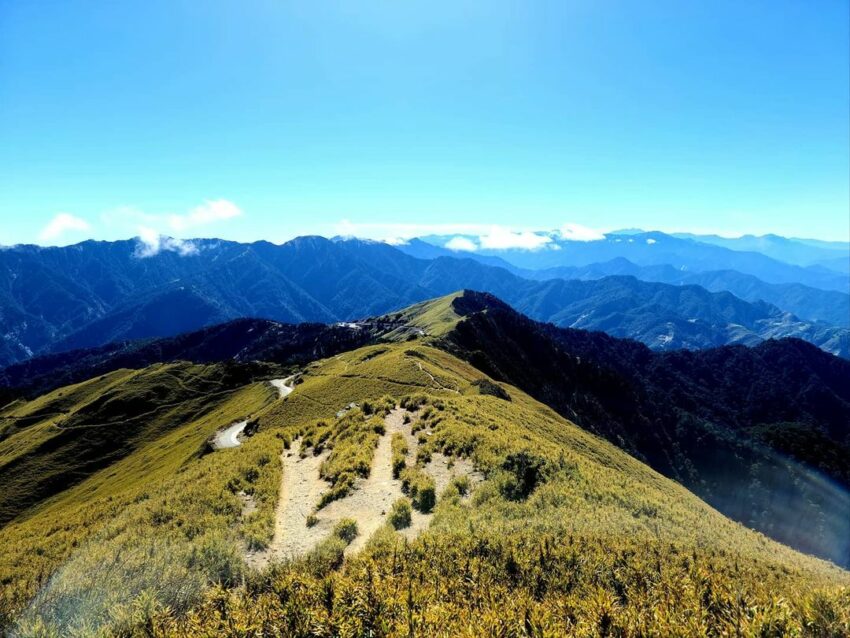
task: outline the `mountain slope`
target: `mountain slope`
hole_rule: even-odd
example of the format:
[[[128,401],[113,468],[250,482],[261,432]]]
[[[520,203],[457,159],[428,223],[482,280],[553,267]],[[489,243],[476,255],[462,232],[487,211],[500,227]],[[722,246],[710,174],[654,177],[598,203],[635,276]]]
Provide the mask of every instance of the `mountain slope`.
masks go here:
[[[747,303],[728,293],[711,293],[697,286],[675,286],[639,281],[632,277],[610,277],[588,281],[554,279],[532,283],[502,270],[481,265],[473,261],[439,258],[432,261],[423,276],[424,286],[441,289],[440,294],[463,288],[490,292],[505,300],[518,310],[536,319],[551,322],[561,326],[604,331],[614,336],[637,339],[656,349],[702,348],[733,343],[757,344],[764,339],[791,336],[804,338],[840,356],[850,356],[850,331],[816,323],[802,321],[763,302]]]
[[[30,507],[130,455],[143,444],[166,434],[177,424],[209,419],[212,412],[231,402],[258,405],[272,394],[271,390],[253,396],[242,393],[243,387],[256,375],[270,372],[259,365],[192,366],[184,363],[165,366],[153,366],[140,371],[120,370],[44,395],[33,401],[13,404],[0,411],[0,483],[4,488],[0,497],[0,525],[5,524]]]
[[[583,427],[602,436],[698,493],[725,513],[787,543],[846,564],[850,556],[847,521],[850,456],[850,398],[846,386],[850,365],[797,340],[770,341],[753,348],[729,347],[697,352],[654,353],[639,343],[581,330],[566,330],[529,320],[494,298],[471,292],[425,302],[386,316],[349,325],[325,326],[314,324],[292,326],[257,320],[241,320],[170,339],[124,344],[39,358],[5,369],[0,381],[30,395],[95,374],[183,359],[200,363],[261,360],[291,366],[384,340],[433,339],[496,378],[517,385]],[[800,513],[818,523],[815,530],[798,526]]]
[[[377,334],[370,329],[343,325],[307,324],[283,324],[273,321],[253,319],[240,319],[174,337],[161,339],[119,342],[95,348],[82,349],[34,358],[8,367],[0,371],[0,387],[13,389],[20,395],[32,396],[122,368],[141,368],[157,363],[188,361],[198,363],[267,361],[289,366],[303,364],[317,358],[327,357],[370,343]]]
[[[850,362],[829,355],[799,340],[769,341],[754,348],[726,347],[697,352],[655,353],[637,342],[615,339],[601,333],[561,329],[527,319],[493,297],[468,292],[453,303],[463,319],[443,339],[444,346],[498,380],[514,384],[590,431],[600,434],[691,489],[726,514],[797,548],[828,557],[842,565],[850,565],[850,429]]]
[[[504,631],[505,624],[545,635],[587,632],[699,635],[728,632],[759,633],[774,627],[837,632],[850,623],[845,606],[847,573],[781,546],[726,519],[690,493],[608,443],[579,428],[514,387],[496,383],[468,364],[436,348],[404,341],[366,347],[308,365],[296,390],[282,401],[261,399],[262,385],[248,383],[242,390],[260,402],[221,405],[202,420],[176,419],[169,431],[153,432],[133,452],[22,514],[0,529],[0,541],[7,550],[0,557],[0,620],[20,635],[50,631],[63,635],[89,630],[160,635],[346,634],[437,635]],[[370,471],[383,430],[381,411],[394,403],[404,411],[415,450],[404,462],[410,475],[428,476],[438,459],[472,463],[485,480],[477,485],[454,483],[438,494],[429,529],[411,541],[385,523],[360,554],[344,553],[350,535],[333,536],[311,553],[257,575],[246,563],[249,548],[262,548],[272,540],[283,460],[297,449],[326,469],[325,489],[355,494]],[[249,410],[257,428],[239,447],[200,455],[196,451],[215,430]],[[457,320],[456,304],[453,300],[407,314],[425,326]],[[34,403],[56,401],[59,391]],[[314,502],[319,520],[327,512]],[[7,438],[10,445],[24,430]]]

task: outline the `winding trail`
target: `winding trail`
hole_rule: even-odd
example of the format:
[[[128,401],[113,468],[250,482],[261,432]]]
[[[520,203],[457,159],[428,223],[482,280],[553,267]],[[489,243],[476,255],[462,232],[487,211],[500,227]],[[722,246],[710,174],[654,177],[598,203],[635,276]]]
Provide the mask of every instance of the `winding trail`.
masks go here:
[[[248,421],[244,420],[235,423],[220,431],[214,437],[212,443],[213,448],[218,449],[225,449],[239,446],[241,442],[238,437],[241,435],[247,425]]]
[[[294,385],[293,381],[297,375],[292,375],[282,379],[273,379],[268,382],[279,391],[279,398],[284,398],[290,394],[294,389]]]
[[[240,437],[248,423],[247,419],[234,423],[215,434],[211,442],[212,447],[217,450],[238,447],[241,443]],[[294,389],[292,382],[297,375],[292,375],[286,378],[269,380],[269,383],[278,390],[281,399],[289,395]]]
[[[425,370],[421,362],[415,361],[416,365],[418,366],[419,370],[425,374],[430,378],[432,382],[437,388],[453,392],[456,394],[460,394],[460,392],[455,388],[448,387],[444,385],[437,380],[434,375],[427,370]]]

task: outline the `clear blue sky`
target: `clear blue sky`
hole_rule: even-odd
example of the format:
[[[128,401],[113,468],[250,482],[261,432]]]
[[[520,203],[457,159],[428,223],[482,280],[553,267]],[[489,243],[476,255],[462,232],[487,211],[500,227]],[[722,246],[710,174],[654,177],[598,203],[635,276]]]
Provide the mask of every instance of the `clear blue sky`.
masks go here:
[[[596,228],[638,227],[667,230],[775,233],[846,241],[850,235],[850,73],[847,1],[654,1],[558,0],[554,2],[312,2],[252,1],[40,2],[3,0],[0,13],[0,242],[69,243],[83,238],[132,236],[141,228],[178,235],[280,240],[308,232],[377,235],[494,224],[514,228],[554,228],[568,222]]]

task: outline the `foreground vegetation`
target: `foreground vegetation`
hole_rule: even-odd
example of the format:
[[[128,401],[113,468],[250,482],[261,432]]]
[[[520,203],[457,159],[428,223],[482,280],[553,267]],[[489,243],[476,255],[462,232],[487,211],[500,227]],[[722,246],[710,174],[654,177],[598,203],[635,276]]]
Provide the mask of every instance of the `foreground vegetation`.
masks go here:
[[[367,347],[307,366],[295,391],[283,401],[263,382],[249,382],[215,402],[208,411],[179,420],[71,488],[38,501],[0,530],[0,621],[13,636],[135,635],[140,636],[704,636],[850,636],[850,575],[830,564],[802,555],[730,521],[685,490],[603,440],[586,433],[515,388],[494,383],[471,366],[439,350],[412,342]],[[342,552],[358,530],[346,524],[308,556],[259,571],[247,567],[245,554],[271,542],[283,449],[299,438],[303,454],[331,451],[320,468],[335,499],[344,496],[369,469],[385,413],[396,403],[406,408],[416,430],[418,463],[403,468],[400,438],[393,443],[395,463],[415,508],[434,511],[429,530],[411,542],[399,535],[411,516],[410,502],[394,505],[392,518],[360,554],[344,559]],[[487,479],[465,496],[469,483],[456,481],[432,502],[427,484],[427,460],[436,453],[471,459]],[[204,443],[217,428],[247,416],[258,421],[257,433],[237,448],[204,453]],[[22,430],[3,441],[10,447]]]

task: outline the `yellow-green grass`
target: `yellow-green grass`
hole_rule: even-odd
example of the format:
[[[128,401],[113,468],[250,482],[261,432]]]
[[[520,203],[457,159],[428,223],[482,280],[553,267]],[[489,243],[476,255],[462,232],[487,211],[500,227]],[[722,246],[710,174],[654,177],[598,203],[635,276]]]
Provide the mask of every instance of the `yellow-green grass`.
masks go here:
[[[111,552],[121,555],[126,548],[172,542],[171,534],[177,527],[185,539],[201,530],[227,529],[240,511],[236,489],[221,489],[229,481],[238,486],[244,477],[241,461],[249,458],[242,449],[221,451],[201,457],[210,436],[219,428],[260,411],[276,397],[276,390],[263,383],[254,383],[226,393],[213,390],[202,407],[189,400],[189,412],[164,408],[159,425],[146,422],[145,431],[150,438],[137,440],[131,452],[82,481],[30,507],[0,531],[4,549],[0,563],[0,613],[10,614],[35,593],[54,569],[66,561],[78,566],[91,560],[100,565]],[[268,537],[277,484],[263,483],[260,476],[249,489],[261,484],[268,488],[253,526],[247,526],[242,535]],[[39,433],[41,429],[56,429],[52,419],[38,423],[1,443],[14,448],[15,439]],[[190,367],[186,365],[178,367],[194,376],[205,373],[215,379],[215,367]],[[100,572],[89,567],[77,570],[79,578],[90,578]],[[94,393],[103,398],[107,389],[118,390],[117,385],[91,387]],[[80,394],[77,415],[84,412],[83,404],[98,397]],[[124,383],[145,377],[143,372],[123,375]],[[121,592],[121,584],[104,577],[102,582]],[[269,456],[264,462],[279,463],[277,456]],[[75,570],[66,567],[64,580]],[[19,482],[16,489],[25,490],[26,482]],[[62,389],[50,394],[63,395]],[[160,369],[146,370],[156,374]]]
[[[606,442],[586,432],[512,386],[509,401],[479,393],[480,371],[442,351],[422,344],[400,343],[364,348],[307,366],[297,390],[283,400],[274,400],[265,384],[251,384],[225,397],[208,412],[156,436],[119,461],[25,513],[0,532],[0,614],[23,616],[22,632],[81,636],[100,627],[162,635],[375,635],[673,635],[780,635],[797,630],[803,635],[837,635],[850,630],[847,572],[789,549],[726,519],[692,494]],[[430,530],[409,544],[387,525],[361,555],[341,563],[341,547],[322,546],[316,555],[253,575],[243,562],[244,550],[270,542],[284,445],[296,439],[332,451],[324,471],[329,478],[364,471],[374,452],[376,416],[361,409],[367,401],[385,411],[388,396],[405,405],[424,403],[417,425],[422,435],[419,459],[433,452],[469,457],[487,478],[465,499],[453,485],[438,497]],[[250,414],[259,420],[259,432],[238,448],[199,455],[203,443],[219,426]],[[534,469],[531,489],[525,490],[517,459]],[[249,518],[241,516],[244,494],[252,496],[257,508]],[[361,406],[336,417],[336,413],[353,402]]]
[[[417,329],[422,331],[428,337],[438,337],[446,334],[462,319],[454,310],[452,304],[454,300],[462,295],[464,291],[459,291],[440,298],[422,302],[409,307],[392,316],[403,322],[405,327],[389,333],[385,336],[391,340],[395,338],[405,337],[411,334],[415,334]]]

